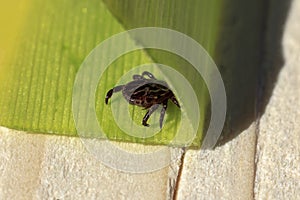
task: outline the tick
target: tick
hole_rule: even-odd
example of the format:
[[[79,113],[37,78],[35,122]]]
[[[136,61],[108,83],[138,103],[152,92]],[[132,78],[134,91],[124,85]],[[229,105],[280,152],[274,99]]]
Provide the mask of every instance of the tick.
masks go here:
[[[143,118],[142,125],[148,126],[150,125],[146,123],[153,112],[158,109],[159,105],[163,105],[160,114],[160,128],[162,128],[163,121],[167,107],[169,98],[177,107],[181,108],[180,107],[179,103],[174,94],[168,87],[167,83],[164,81],[158,80],[149,72],[145,71],[140,75],[133,75],[133,81],[130,82],[124,85],[120,85],[113,88],[108,91],[105,98],[105,103],[108,104],[108,101],[114,93],[122,91],[123,96],[128,102],[130,104],[142,107],[148,110]]]

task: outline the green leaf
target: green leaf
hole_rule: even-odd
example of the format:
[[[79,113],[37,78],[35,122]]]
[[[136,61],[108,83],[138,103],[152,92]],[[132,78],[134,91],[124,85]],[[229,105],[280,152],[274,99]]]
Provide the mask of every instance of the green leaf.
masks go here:
[[[7,33],[0,33],[2,38],[17,32],[8,42],[0,44],[0,50],[6,53],[0,59],[0,125],[20,130],[24,130],[32,132],[56,134],[72,136],[77,135],[72,112],[72,96],[73,86],[76,74],[85,57],[101,42],[115,34],[131,28],[147,26],[164,27],[174,29],[187,34],[203,45],[210,54],[214,57],[214,50],[218,36],[218,27],[221,2],[214,0],[206,0],[185,2],[180,0],[172,1],[105,1],[105,5],[102,1],[72,1],[68,0],[60,1],[56,0],[44,2],[34,0],[26,4],[21,2],[20,6],[23,12],[13,19],[13,27],[9,27],[5,22],[1,22],[0,27],[7,30]],[[101,78],[96,94],[96,108],[98,120],[109,139],[120,141],[133,142],[148,144],[169,144],[177,130],[181,115],[179,110],[174,105],[170,105],[167,111],[164,129],[159,134],[145,139],[130,136],[123,132],[116,124],[112,115],[111,107],[104,104],[105,93],[116,84],[122,75],[139,65],[155,61],[172,67],[177,70],[188,79],[196,92],[200,105],[201,117],[198,134],[192,145],[199,146],[201,141],[209,98],[205,85],[192,66],[183,59],[170,53],[157,50],[141,50],[124,55],[111,65]],[[139,125],[146,111],[138,107],[130,106],[129,110],[134,121]],[[153,69],[153,73],[160,79],[164,78],[157,69]],[[151,117],[149,122],[153,124],[159,115]],[[119,113],[119,121],[129,116]],[[18,13],[13,6],[8,6],[11,12]],[[1,18],[9,17],[7,12],[0,14]],[[117,103],[121,99],[120,95],[111,103]],[[106,53],[110,55],[110,48]]]

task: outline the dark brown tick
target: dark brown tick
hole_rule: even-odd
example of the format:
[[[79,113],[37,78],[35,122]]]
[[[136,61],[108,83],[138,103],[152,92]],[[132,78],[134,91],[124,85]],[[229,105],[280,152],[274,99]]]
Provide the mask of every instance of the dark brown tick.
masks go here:
[[[108,91],[105,98],[105,103],[108,104],[108,101],[114,93],[121,91],[124,97],[130,104],[139,106],[144,108],[148,110],[144,117],[142,121],[142,125],[148,126],[147,121],[153,112],[161,105],[163,106],[161,111],[160,118],[159,123],[160,121],[160,128],[162,128],[163,119],[167,108],[167,104],[169,99],[177,106],[180,108],[179,103],[174,94],[168,87],[167,83],[163,81],[158,80],[149,72],[145,71],[140,75],[133,75],[133,81],[130,82],[124,85],[120,85],[113,88]],[[145,78],[146,75],[150,78]]]

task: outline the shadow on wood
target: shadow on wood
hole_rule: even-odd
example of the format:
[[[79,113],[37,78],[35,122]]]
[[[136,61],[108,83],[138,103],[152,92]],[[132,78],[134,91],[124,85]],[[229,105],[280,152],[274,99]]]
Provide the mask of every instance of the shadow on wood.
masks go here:
[[[277,76],[284,64],[284,60],[282,50],[282,39],[285,23],[291,2],[290,0],[281,1],[277,0],[261,1],[257,0],[244,2],[238,0],[232,1],[227,0],[225,4],[226,5],[222,23],[220,41],[218,44],[216,61],[218,65],[224,80],[228,102],[226,123],[221,137],[219,140],[219,145],[224,144],[234,138],[249,126],[263,114],[268,103],[277,80]]]

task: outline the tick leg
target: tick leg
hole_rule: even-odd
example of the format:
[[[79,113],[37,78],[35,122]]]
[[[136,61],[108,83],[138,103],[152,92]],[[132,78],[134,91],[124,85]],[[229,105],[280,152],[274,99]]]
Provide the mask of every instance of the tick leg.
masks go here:
[[[132,79],[133,77],[133,80],[139,80],[144,79],[144,77],[140,75],[133,75]]]
[[[110,99],[113,94],[113,93],[121,91],[124,86],[125,85],[119,85],[121,86],[117,86],[112,89],[109,90],[106,95],[105,99],[105,103],[108,104],[108,100]]]
[[[143,119],[142,124],[142,125],[147,126],[149,126],[149,124],[147,124],[147,122],[152,113],[159,107],[159,104],[154,104],[156,105],[151,106],[149,110],[147,112]]]
[[[142,74],[143,78],[145,76],[147,76],[152,79],[155,79],[156,80],[155,76],[151,73],[147,71],[144,71]]]
[[[174,95],[169,99],[176,105],[176,106],[180,108],[180,105],[178,101]]]
[[[163,107],[161,111],[160,119],[159,123],[160,121],[160,129],[162,129],[163,120],[164,118],[167,107],[168,100],[167,102],[167,100],[163,102]]]

